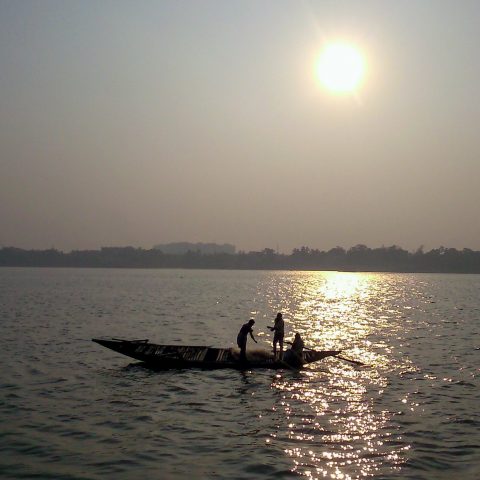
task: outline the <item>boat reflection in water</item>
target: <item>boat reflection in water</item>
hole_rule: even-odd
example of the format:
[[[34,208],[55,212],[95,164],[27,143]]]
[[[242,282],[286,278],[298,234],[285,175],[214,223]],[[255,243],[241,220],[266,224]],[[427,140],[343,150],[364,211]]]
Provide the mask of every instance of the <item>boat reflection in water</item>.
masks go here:
[[[388,385],[390,376],[396,372],[413,370],[412,365],[404,358],[392,358],[391,349],[397,341],[397,335],[400,328],[398,320],[410,306],[403,304],[403,294],[397,288],[394,274],[387,283],[374,274],[326,272],[305,272],[302,277],[296,272],[289,282],[277,276],[271,278],[270,294],[271,310],[275,312],[281,299],[291,299],[284,309],[289,332],[300,332],[307,346],[318,349],[345,348],[345,356],[360,360],[370,366],[361,368],[337,359],[325,359],[320,366],[312,366],[298,376],[276,374],[272,387],[282,392],[282,400],[273,407],[275,418],[279,419],[277,431],[266,442],[272,445],[285,446],[284,450],[293,462],[292,471],[311,478],[330,478],[347,479],[395,472],[405,461],[409,445],[402,443],[395,422],[395,413],[384,406],[392,404]]]

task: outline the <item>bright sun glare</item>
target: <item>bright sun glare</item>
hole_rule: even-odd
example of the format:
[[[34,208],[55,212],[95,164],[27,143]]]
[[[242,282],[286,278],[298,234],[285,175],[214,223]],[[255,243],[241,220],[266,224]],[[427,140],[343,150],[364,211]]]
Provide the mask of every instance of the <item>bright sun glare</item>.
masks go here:
[[[365,72],[365,62],[361,53],[352,45],[340,43],[334,43],[326,46],[321,53],[317,62],[316,71],[319,80],[324,87],[335,93],[351,93],[358,89],[362,82]]]

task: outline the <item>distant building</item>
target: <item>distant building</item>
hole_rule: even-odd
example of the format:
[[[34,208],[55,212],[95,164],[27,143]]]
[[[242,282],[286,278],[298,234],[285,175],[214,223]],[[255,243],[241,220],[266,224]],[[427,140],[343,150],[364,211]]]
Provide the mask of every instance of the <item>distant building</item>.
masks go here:
[[[188,252],[197,252],[203,254],[217,254],[221,253],[228,254],[235,254],[236,250],[236,246],[229,244],[203,243],[177,242],[172,243],[155,245],[153,248],[161,251],[166,254],[184,254]]]

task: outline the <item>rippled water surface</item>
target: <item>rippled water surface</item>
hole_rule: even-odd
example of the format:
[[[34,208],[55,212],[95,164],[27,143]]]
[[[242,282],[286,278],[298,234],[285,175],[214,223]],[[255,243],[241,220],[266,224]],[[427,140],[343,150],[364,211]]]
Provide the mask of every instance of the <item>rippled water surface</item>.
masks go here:
[[[314,272],[58,269],[4,269],[0,269],[0,474],[1,478],[126,479],[140,478],[177,479],[363,478],[468,479],[480,478],[480,379],[480,276]],[[256,319],[255,332],[260,344],[270,349],[271,333],[268,329],[277,311],[284,312],[288,337],[300,331],[309,347],[323,349],[344,348],[343,356],[369,364],[363,368],[333,357],[300,371],[212,371],[194,370],[154,372],[90,341],[93,336],[148,338],[153,342],[221,346],[233,346],[239,326],[251,317]]]

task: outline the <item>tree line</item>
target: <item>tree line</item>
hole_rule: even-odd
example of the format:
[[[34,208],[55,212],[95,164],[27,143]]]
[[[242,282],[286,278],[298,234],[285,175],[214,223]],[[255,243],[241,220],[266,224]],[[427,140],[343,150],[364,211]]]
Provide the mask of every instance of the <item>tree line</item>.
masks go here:
[[[480,251],[442,247],[425,252],[422,247],[412,253],[395,245],[387,247],[371,248],[364,245],[357,245],[348,249],[338,247],[325,251],[304,247],[296,248],[289,254],[280,254],[269,248],[260,251],[204,254],[198,251],[189,251],[183,254],[167,254],[157,249],[146,249],[130,247],[103,247],[98,250],[74,250],[70,252],[64,252],[53,248],[45,250],[27,250],[14,247],[5,247],[0,250],[0,266],[31,267],[91,267],[114,268],[179,268],[224,269],[330,270],[347,271],[470,273],[480,273]]]

